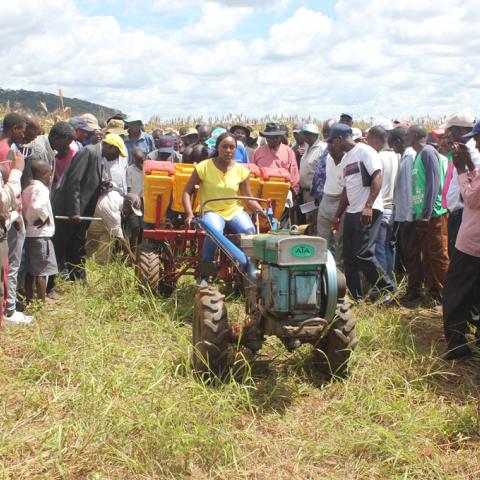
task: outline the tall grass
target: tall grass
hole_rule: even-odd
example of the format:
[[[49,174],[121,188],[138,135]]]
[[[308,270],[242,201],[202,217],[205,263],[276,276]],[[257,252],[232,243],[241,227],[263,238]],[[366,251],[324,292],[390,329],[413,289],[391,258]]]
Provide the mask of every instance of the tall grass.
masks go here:
[[[117,262],[101,268],[89,263],[89,285],[64,285],[63,299],[36,312],[36,323],[26,328],[9,327],[2,333],[0,355],[0,456],[3,478],[90,478],[94,479],[157,478],[413,478],[479,478],[477,393],[471,379],[475,367],[441,362],[435,355],[440,336],[439,318],[429,312],[374,309],[366,305],[358,307],[360,344],[353,357],[351,375],[345,380],[325,384],[311,367],[308,347],[288,355],[277,341],[270,340],[254,363],[243,367],[241,375],[210,386],[194,378],[189,361],[193,285],[184,282],[171,299],[163,300],[137,291],[131,269]]]

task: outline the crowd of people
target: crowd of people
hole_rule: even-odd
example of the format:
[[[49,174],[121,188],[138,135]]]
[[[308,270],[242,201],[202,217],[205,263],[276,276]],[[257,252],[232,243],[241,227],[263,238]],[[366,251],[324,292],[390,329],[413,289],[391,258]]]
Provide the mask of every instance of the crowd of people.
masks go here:
[[[345,273],[349,296],[355,301],[366,299],[384,305],[399,303],[412,307],[420,304],[443,309],[444,329],[448,347],[445,359],[465,358],[472,354],[467,337],[470,323],[480,333],[480,175],[480,125],[467,111],[453,114],[433,132],[407,121],[375,120],[366,131],[355,127],[351,114],[343,113],[338,120],[330,119],[320,125],[295,123],[292,132],[285,126],[271,121],[258,133],[250,125],[206,126],[160,129],[147,133],[141,120],[115,114],[102,128],[96,118],[88,113],[54,124],[46,134],[34,115],[13,112],[3,118],[0,157],[3,181],[1,191],[0,250],[2,317],[13,323],[29,323],[34,319],[23,312],[27,301],[55,296],[55,277],[60,274],[71,281],[85,280],[85,256],[94,254],[98,263],[108,262],[112,253],[111,237],[131,256],[142,237],[143,165],[146,160],[196,164],[183,196],[186,226],[193,220],[191,196],[198,187],[202,199],[238,195],[250,196],[249,172],[241,164],[252,163],[260,167],[274,167],[289,172],[291,190],[283,221],[308,225],[306,233],[325,237],[338,265]],[[253,221],[237,200],[212,203],[205,215],[215,229],[244,233],[255,232]],[[215,259],[215,244],[206,240],[201,262],[206,266]],[[266,215],[259,204],[252,200],[248,206],[257,214]],[[208,268],[204,269],[198,284],[209,283]],[[401,280],[407,286],[400,296],[397,290]],[[23,290],[25,302],[16,297]]]

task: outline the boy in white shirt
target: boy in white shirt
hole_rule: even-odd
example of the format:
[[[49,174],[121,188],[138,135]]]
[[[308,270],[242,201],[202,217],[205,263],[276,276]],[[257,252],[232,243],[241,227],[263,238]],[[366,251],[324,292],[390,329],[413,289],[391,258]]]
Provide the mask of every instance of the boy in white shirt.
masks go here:
[[[35,286],[37,290],[36,298],[45,303],[47,277],[58,273],[57,264],[52,239],[55,232],[54,218],[50,201],[50,193],[49,189],[52,170],[48,163],[42,160],[33,160],[31,164],[32,179],[23,192],[22,203],[23,214],[26,228],[26,237],[25,246],[26,262],[25,269],[26,273],[25,288],[26,299],[28,303],[34,298]]]

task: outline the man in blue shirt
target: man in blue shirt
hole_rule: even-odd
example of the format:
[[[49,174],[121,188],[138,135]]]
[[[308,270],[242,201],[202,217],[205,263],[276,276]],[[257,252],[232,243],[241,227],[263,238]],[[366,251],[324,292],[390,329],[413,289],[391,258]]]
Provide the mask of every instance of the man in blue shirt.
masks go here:
[[[144,126],[142,121],[138,119],[127,119],[125,122],[127,128],[128,134],[124,139],[125,146],[127,147],[128,155],[128,164],[131,165],[133,161],[131,152],[134,147],[138,147],[145,152],[145,155],[147,155],[155,149],[153,137],[149,134],[143,131]]]

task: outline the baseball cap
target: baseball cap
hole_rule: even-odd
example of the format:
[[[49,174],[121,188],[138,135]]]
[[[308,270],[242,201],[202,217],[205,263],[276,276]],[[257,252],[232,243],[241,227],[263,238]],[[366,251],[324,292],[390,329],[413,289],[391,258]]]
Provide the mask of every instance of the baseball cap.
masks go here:
[[[182,137],[186,137],[192,135],[197,135],[198,137],[198,131],[194,128],[188,128],[184,135],[182,135]]]
[[[124,157],[128,157],[128,152],[126,147],[122,139],[118,134],[110,133],[105,136],[104,140],[102,141],[113,146],[117,147],[120,153],[120,156]]]
[[[356,140],[360,138],[362,138],[363,134],[360,128],[354,127],[352,127],[352,136],[354,140]]]
[[[212,132],[210,137],[205,143],[210,147],[214,148],[216,145],[217,138],[223,133],[227,130],[221,127],[216,127]]]
[[[319,130],[317,125],[313,124],[305,124],[301,130],[302,134],[303,133],[307,132],[305,133],[319,134]]]
[[[470,138],[480,134],[480,121],[476,123],[471,132],[467,133],[468,134],[463,135],[463,138]]]
[[[345,113],[341,113],[340,118],[345,117],[351,119],[349,120],[353,120],[353,118],[351,114],[347,113],[343,112]]]
[[[90,133],[94,131],[95,129],[89,126],[85,120],[80,117],[71,117],[68,122],[73,128],[83,130]]]
[[[474,127],[475,119],[473,115],[467,112],[457,112],[449,117],[444,125],[443,124],[440,128],[448,129],[454,126],[461,127]]]
[[[158,146],[158,151],[161,153],[169,153],[171,154],[174,150],[174,138],[171,136],[167,135],[163,135],[159,137],[158,138],[157,142]]]
[[[330,143],[337,138],[343,137],[345,136],[352,135],[353,133],[352,128],[347,125],[343,124],[335,124],[332,128],[329,136],[327,140],[328,143]]]
[[[435,129],[431,132],[434,137],[438,138],[444,135],[445,132],[443,128],[437,128],[439,129]]]

